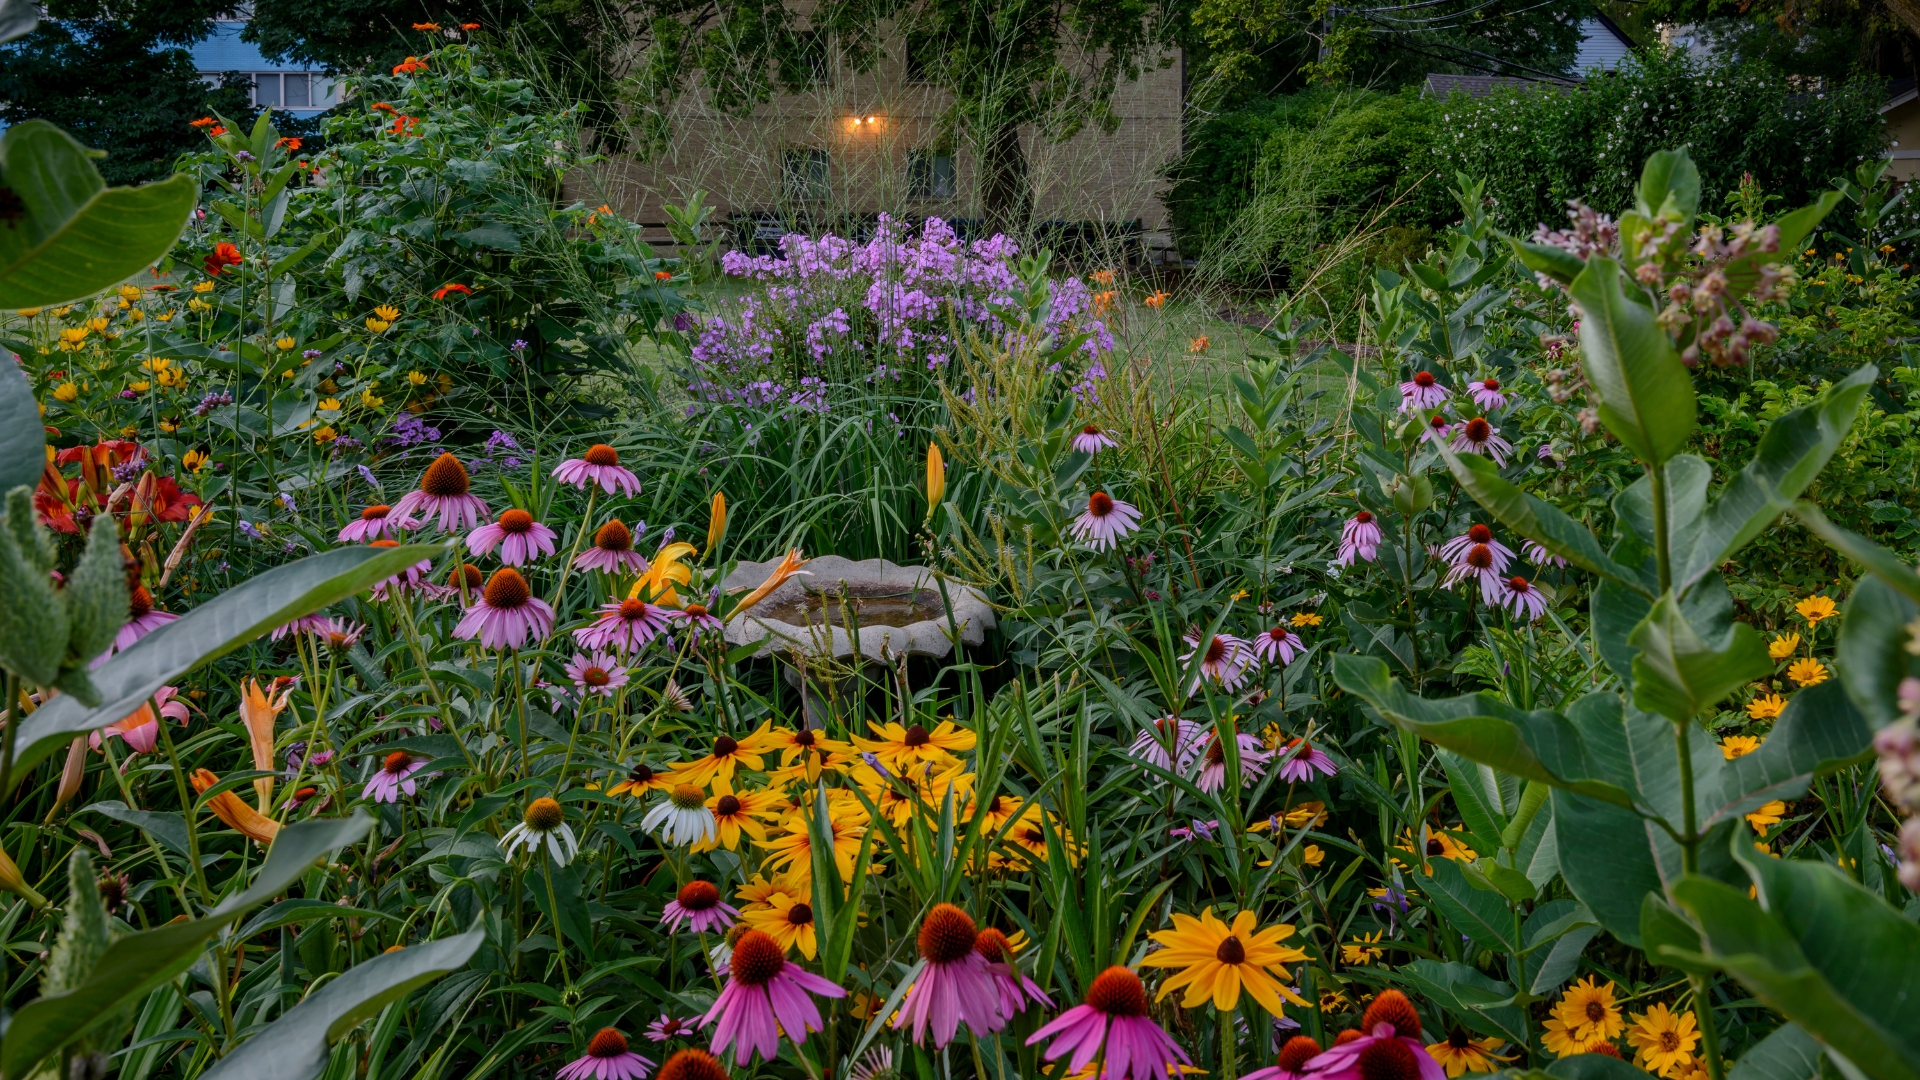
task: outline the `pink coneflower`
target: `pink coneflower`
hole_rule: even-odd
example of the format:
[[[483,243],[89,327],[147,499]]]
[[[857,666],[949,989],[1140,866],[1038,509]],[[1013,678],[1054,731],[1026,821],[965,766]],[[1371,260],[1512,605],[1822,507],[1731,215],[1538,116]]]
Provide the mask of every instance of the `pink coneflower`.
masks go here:
[[[454,631],[454,637],[462,639],[477,639],[486,648],[520,648],[531,637],[544,639],[551,630],[555,614],[551,606],[533,595],[525,578],[517,571],[508,566],[494,572],[477,601],[466,610]]]
[[[1546,612],[1548,604],[1545,595],[1526,578],[1516,575],[1511,577],[1490,579],[1497,584],[1488,601],[1509,610],[1514,617],[1530,622],[1538,619]]]
[[[1383,534],[1372,513],[1364,509],[1359,511],[1343,525],[1336,564],[1340,566],[1352,566],[1355,559],[1370,562],[1375,560],[1378,548],[1383,539]]]
[[[1450,396],[1450,391],[1438,382],[1434,374],[1426,371],[1420,371],[1415,373],[1409,381],[1400,384],[1402,399],[1399,412],[1424,412],[1441,406]]]
[[[1198,756],[1206,734],[1205,726],[1197,722],[1167,716],[1161,718],[1139,732],[1129,748],[1129,753],[1164,770],[1184,772]]]
[[[475,529],[467,536],[466,543],[471,553],[477,556],[486,554],[499,546],[501,562],[509,566],[522,566],[540,557],[554,554],[557,535],[552,529],[534,520],[530,513],[514,507],[503,512],[495,522]]]
[[[402,593],[419,587],[431,568],[431,560],[423,560],[376,584],[371,589],[373,599],[383,601],[396,593]],[[399,547],[398,540],[381,539],[370,542],[369,547],[384,548]]]
[[[472,529],[490,513],[487,505],[470,491],[471,481],[466,469],[457,456],[449,452],[441,454],[423,473],[418,488],[407,493],[393,507],[390,515],[399,527],[411,528],[425,523],[425,519],[437,517],[441,532],[458,532]],[[414,521],[417,512],[420,520]]]
[[[400,794],[411,796],[416,794],[416,783],[412,776],[426,765],[427,759],[417,759],[405,751],[394,751],[386,756],[381,766],[368,780],[361,797],[376,802],[398,803]]]
[[[650,1023],[645,1033],[646,1039],[656,1042],[663,1042],[675,1038],[691,1038],[699,1025],[699,1018],[676,1018],[662,1012],[659,1018]]]
[[[667,627],[670,611],[651,604],[637,597],[601,605],[601,615],[594,623],[573,632],[577,642],[583,647],[593,649],[613,648],[624,651],[633,651],[642,648]]]
[[[89,744],[93,749],[99,750],[105,737],[119,736],[133,751],[153,754],[159,739],[159,722],[152,709],[152,703],[142,703],[133,713],[122,719],[90,733]],[[183,726],[189,722],[189,711],[185,702],[173,700],[179,692],[173,686],[161,686],[153,695],[153,702],[159,703],[161,716],[173,719]]]
[[[1088,423],[1071,440],[1071,449],[1093,455],[1103,449],[1116,447],[1118,442],[1097,426]]]
[[[1138,976],[1126,966],[1113,966],[1105,970],[1090,983],[1084,1004],[1071,1008],[1028,1038],[1028,1046],[1052,1039],[1043,1056],[1050,1062],[1070,1054],[1067,1073],[1079,1073],[1099,1055],[1102,1061],[1100,1075],[1111,1080],[1165,1080],[1178,1066],[1191,1064],[1190,1058],[1149,1016],[1149,998]]]
[[[1292,663],[1295,658],[1305,647],[1299,636],[1283,625],[1276,625],[1267,631],[1255,636],[1252,642],[1252,648],[1256,656],[1269,663],[1283,665]]]
[[[583,489],[594,483],[598,483],[609,496],[619,490],[629,497],[637,496],[641,485],[635,474],[620,465],[618,452],[612,447],[604,444],[595,444],[587,449],[581,458],[564,460],[551,474],[557,479]]]
[[[975,947],[979,931],[973,919],[954,904],[936,903],[923,921],[916,941],[924,964],[892,1024],[896,1030],[911,1025],[914,1043],[922,1042],[931,1026],[936,1048],[948,1045],[954,1038],[963,1019],[975,1035],[987,1036],[1005,1027],[1006,1019],[999,1010],[999,996],[986,959]]]
[[[1471,396],[1476,405],[1487,411],[1497,411],[1505,409],[1509,404],[1509,398],[1501,392],[1501,384],[1497,378],[1489,376],[1478,381],[1466,384]]]
[[[597,1032],[590,1041],[585,1055],[558,1070],[555,1080],[645,1080],[653,1066],[653,1062],[630,1050],[628,1040],[616,1029],[608,1027]]]
[[[1323,1052],[1320,1044],[1310,1036],[1294,1035],[1281,1049],[1275,1066],[1243,1074],[1242,1080],[1302,1080],[1307,1075],[1305,1065]]]
[[[1266,766],[1272,755],[1267,752],[1257,737],[1244,733],[1237,733],[1235,737],[1240,759],[1241,782],[1243,787],[1250,787],[1265,775]],[[1203,765],[1196,785],[1202,792],[1210,794],[1223,789],[1226,781],[1226,762],[1223,745],[1216,732],[1210,734],[1205,751],[1201,758]]]
[[[1334,776],[1338,771],[1336,766],[1328,756],[1303,738],[1293,738],[1276,755],[1280,760],[1276,770],[1279,778],[1291,783],[1307,783],[1312,781],[1316,772],[1327,777]]]
[[[1448,585],[1469,575],[1467,564],[1470,554],[1475,562],[1470,571],[1476,575],[1489,570],[1496,575],[1503,574],[1514,557],[1514,553],[1495,539],[1489,527],[1476,523],[1464,534],[1448,541],[1438,549],[1438,557],[1447,562],[1454,571],[1448,578]],[[1473,550],[1477,545],[1487,548],[1486,556],[1473,555]]]
[[[1551,553],[1541,545],[1531,540],[1526,540],[1522,545],[1521,554],[1524,559],[1537,567],[1553,566],[1563,568],[1567,565],[1567,561],[1564,557]]]
[[[1442,443],[1451,435],[1453,428],[1447,421],[1444,415],[1440,413],[1434,413],[1428,421],[1420,437],[1420,441]]]
[[[1360,1030],[1366,1034],[1335,1046],[1312,1060],[1307,1072],[1317,1080],[1447,1080],[1444,1068],[1425,1051],[1417,1011],[1400,991],[1388,989],[1377,996],[1364,1013]]]
[[[358,518],[342,528],[336,536],[340,543],[357,543],[378,539],[387,535],[389,531],[412,527],[414,522],[391,514],[391,508],[383,504],[374,504],[363,509]]]
[[[698,603],[689,603],[679,611],[668,611],[667,615],[672,620],[681,623],[692,638],[697,639],[707,634],[724,633],[724,623],[714,616],[706,605]]]
[[[331,620],[320,612],[300,617],[276,627],[270,634],[270,640],[277,641],[294,634],[318,634]]]
[[[582,568],[598,570],[611,574],[625,573],[644,574],[649,568],[648,560],[632,548],[634,535],[623,522],[616,519],[606,522],[595,532],[593,545],[575,558],[574,565]]]
[[[1478,454],[1492,458],[1496,465],[1505,466],[1506,456],[1513,451],[1512,445],[1499,435],[1499,429],[1494,427],[1483,417],[1475,417],[1460,425],[1455,431],[1450,446],[1453,451]]]
[[[357,642],[367,629],[366,625],[349,620],[330,618],[312,630],[312,636],[332,650],[342,652],[351,648]]]
[[[1196,687],[1200,678],[1213,678],[1229,691],[1236,689],[1244,679],[1245,670],[1252,661],[1246,643],[1231,635],[1221,634],[1210,636],[1203,645],[1196,633],[1190,632],[1183,640],[1192,648],[1178,659],[1183,669],[1199,654],[1201,660],[1195,682]]]
[[[996,928],[986,927],[979,930],[974,947],[977,953],[987,961],[993,982],[998,995],[999,1014],[1010,1021],[1030,1004],[1038,1004],[1051,1009],[1053,1003],[1037,983],[1019,970],[1013,960],[1013,946],[1005,934]]]
[[[610,696],[629,682],[629,669],[617,663],[613,655],[600,651],[596,651],[591,655],[579,652],[565,667],[565,672],[582,695],[595,694],[605,697]]]
[[[728,983],[702,1021],[703,1026],[717,1021],[711,1046],[714,1055],[724,1056],[727,1046],[733,1046],[736,1066],[747,1066],[756,1050],[768,1063],[776,1058],[781,1030],[797,1045],[804,1043],[807,1033],[823,1031],[823,1020],[809,993],[835,998],[846,996],[843,988],[786,960],[784,949],[762,930],[748,930],[735,942],[729,962]]]
[[[1140,512],[1130,504],[1114,499],[1104,492],[1096,491],[1089,498],[1088,509],[1071,524],[1069,531],[1074,538],[1084,541],[1097,550],[1109,549],[1115,546],[1115,542],[1136,530],[1141,520]]]
[[[144,585],[136,585],[130,594],[128,620],[117,633],[105,656],[111,656],[128,648],[151,632],[180,618],[179,615],[157,610],[153,596]]]
[[[663,908],[661,923],[676,932],[684,929],[693,933],[724,932],[733,925],[739,914],[736,909],[723,902],[716,886],[704,880],[693,879],[679,889],[674,900],[668,902]]]

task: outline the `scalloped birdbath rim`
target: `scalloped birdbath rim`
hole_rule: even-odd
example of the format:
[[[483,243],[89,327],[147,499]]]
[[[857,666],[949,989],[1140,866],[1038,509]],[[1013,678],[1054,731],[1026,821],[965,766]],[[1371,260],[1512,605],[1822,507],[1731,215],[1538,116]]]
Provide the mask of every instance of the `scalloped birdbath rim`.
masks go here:
[[[884,617],[904,624],[896,625],[858,620],[858,655],[878,662],[901,654],[943,657],[952,651],[947,614],[934,573],[925,566],[902,566],[883,559],[855,560],[830,555],[811,558],[803,569],[811,573],[792,577],[748,611],[728,621],[725,636],[730,646],[761,644],[755,655],[801,651],[818,657],[846,658],[856,654],[855,641],[842,623],[841,595],[852,597],[856,609],[885,607]],[[948,581],[945,589],[962,642],[976,646],[996,624],[995,613],[980,590]],[[721,584],[725,590],[750,589],[764,582],[778,564],[779,560],[739,563]],[[814,622],[804,614],[810,607],[816,615],[824,606],[826,619]]]

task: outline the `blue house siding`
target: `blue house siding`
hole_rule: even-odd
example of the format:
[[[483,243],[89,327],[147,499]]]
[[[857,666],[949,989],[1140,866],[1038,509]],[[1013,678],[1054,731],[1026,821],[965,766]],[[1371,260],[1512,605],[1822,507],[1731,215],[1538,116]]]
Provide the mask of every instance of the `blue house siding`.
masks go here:
[[[339,101],[335,83],[323,71],[272,62],[266,59],[255,45],[239,40],[244,22],[222,21],[214,24],[213,34],[190,49],[197,70],[212,84],[229,72],[241,72],[253,76],[253,103],[257,106],[271,106],[299,115],[312,115],[331,107]]]

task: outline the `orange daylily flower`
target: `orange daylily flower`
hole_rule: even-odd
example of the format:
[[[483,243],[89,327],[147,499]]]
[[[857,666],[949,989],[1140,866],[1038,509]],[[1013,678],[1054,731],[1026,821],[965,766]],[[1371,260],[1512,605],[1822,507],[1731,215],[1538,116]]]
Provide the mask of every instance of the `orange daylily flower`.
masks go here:
[[[736,616],[756,604],[777,589],[796,573],[809,573],[800,569],[808,560],[803,557],[800,549],[796,548],[788,551],[770,575],[735,607],[729,618]]]
[[[249,734],[254,769],[271,772],[276,766],[274,730],[278,715],[285,709],[295,681],[285,676],[274,679],[264,691],[256,679],[249,678],[243,685],[239,709],[240,717]],[[253,781],[258,797],[258,807],[262,814],[268,812],[274,781],[270,776]]]
[[[279,826],[275,821],[262,815],[229,790],[215,796],[208,804],[208,809],[225,824],[258,843],[271,844],[277,834]],[[195,770],[190,779],[196,791],[203,794],[219,782],[219,777],[209,770],[203,768]]]

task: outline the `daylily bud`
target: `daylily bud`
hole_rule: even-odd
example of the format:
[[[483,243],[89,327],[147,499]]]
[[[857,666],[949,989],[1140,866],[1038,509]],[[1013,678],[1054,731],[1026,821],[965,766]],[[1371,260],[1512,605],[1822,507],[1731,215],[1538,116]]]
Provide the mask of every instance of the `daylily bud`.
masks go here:
[[[711,504],[709,526],[705,551],[709,553],[713,551],[725,536],[728,522],[726,501],[723,493],[716,491]]]
[[[942,454],[937,444],[930,441],[926,461],[926,487],[928,507],[926,520],[930,521],[944,498],[945,480],[945,468]]]
[[[80,791],[84,777],[88,740],[84,735],[74,739],[63,767],[53,807],[46,818],[50,822],[61,808],[75,797]]]
[[[37,908],[46,909],[50,903],[39,893],[26,883],[20,870],[4,850],[0,848],[0,889],[19,895]]]

